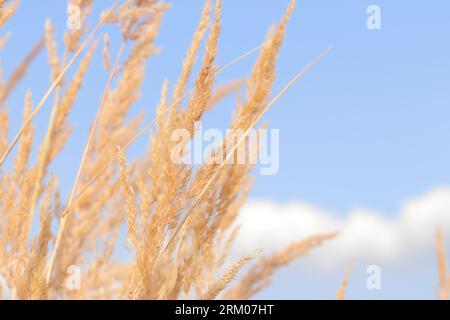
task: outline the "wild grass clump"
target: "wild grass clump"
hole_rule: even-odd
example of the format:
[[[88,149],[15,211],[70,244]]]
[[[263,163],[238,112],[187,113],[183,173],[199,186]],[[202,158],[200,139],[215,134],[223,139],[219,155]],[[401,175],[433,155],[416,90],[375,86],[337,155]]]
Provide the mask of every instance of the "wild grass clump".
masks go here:
[[[247,135],[252,129],[265,128],[260,123],[263,116],[292,85],[323,56],[313,61],[272,98],[271,93],[276,75],[276,62],[296,0],[291,0],[280,22],[271,29],[262,45],[221,67],[216,64],[221,27],[222,0],[206,0],[176,83],[170,90],[168,81],[163,81],[154,121],[144,122],[142,113],[131,117],[130,110],[141,99],[147,61],[161,52],[155,43],[164,14],[171,6],[159,0],[116,0],[110,8],[106,8],[94,26],[87,24],[92,11],[93,0],[70,0],[71,4],[80,8],[80,28],[65,31],[63,43],[58,43],[55,28],[50,20],[45,21],[42,38],[32,45],[22,61],[5,80],[0,72],[0,298],[23,299],[248,299],[270,285],[274,272],[334,237],[337,233],[319,234],[289,245],[268,256],[256,250],[230,263],[230,252],[239,230],[236,219],[253,183],[252,164],[207,161],[197,166],[173,162],[173,150],[177,149],[181,158],[188,151],[172,138],[173,131],[182,129],[195,136],[197,123],[225,97],[245,87],[245,97],[239,96],[229,129],[245,133],[237,140],[227,135],[215,151],[227,160],[236,157],[240,144],[257,145],[259,136],[248,139]],[[102,94],[100,102],[92,101],[89,110],[96,110],[79,162],[68,163],[66,169],[75,172],[74,182],[54,173],[52,165],[68,144],[74,129],[68,118],[76,111],[76,102],[96,54],[101,54],[103,67],[108,76],[106,83],[95,84]],[[42,97],[36,97],[29,89],[23,98],[22,122],[18,131],[10,132],[10,110],[17,112],[19,106],[8,107],[9,97],[23,79],[33,61],[45,48],[48,59],[50,86]],[[216,75],[256,50],[260,53],[248,78],[216,86]],[[449,299],[450,285],[442,231],[437,232],[437,250],[439,276],[437,290],[439,299]],[[9,43],[9,32],[3,32],[4,25],[14,14],[20,2],[0,0],[0,51]],[[145,133],[150,137],[143,156],[128,160],[126,150]],[[119,29],[120,38],[103,33],[100,41],[95,41],[105,24]],[[344,300],[350,279],[350,269],[335,296]],[[43,107],[51,110],[45,125],[34,120]],[[66,197],[61,195],[61,183],[72,185]],[[197,57],[204,44],[204,52],[195,75]],[[36,130],[44,131],[43,138],[38,140]],[[112,43],[119,44],[117,52],[111,51]],[[129,255],[118,254],[125,247]],[[187,87],[194,78],[193,88]]]
[[[215,88],[215,78],[220,69],[215,62],[221,28],[221,0],[206,1],[195,33],[182,65],[182,70],[173,90],[169,90],[167,81],[163,83],[154,121],[144,124],[142,115],[129,118],[129,111],[140,98],[147,60],[160,51],[155,43],[164,13],[170,6],[162,1],[148,0],[119,0],[104,11],[97,25],[89,28],[87,21],[92,9],[93,0],[71,0],[81,11],[81,28],[65,32],[63,45],[56,42],[55,29],[50,20],[45,22],[44,36],[32,49],[8,80],[0,83],[0,214],[0,274],[7,286],[2,288],[2,293],[16,299],[132,299],[221,298],[245,299],[251,297],[269,284],[273,271],[310,251],[335,234],[317,235],[288,247],[270,257],[252,253],[227,266],[231,246],[239,230],[235,220],[252,184],[252,165],[232,164],[202,164],[197,167],[171,162],[171,152],[178,142],[171,139],[173,130],[184,128],[194,136],[196,123],[224,97],[245,85],[246,97],[238,102],[230,128],[248,131],[258,125],[262,116],[278,99],[270,100],[272,86],[275,80],[277,58],[295,2],[291,1],[284,15],[259,49],[259,55],[248,79]],[[51,165],[67,145],[74,128],[69,121],[70,114],[76,112],[75,104],[99,44],[93,40],[105,24],[115,25],[121,32],[120,40],[103,34],[102,43],[103,66],[109,75],[107,84],[97,84],[103,93],[79,163],[72,163],[66,168],[77,173],[66,200],[62,199],[59,185],[68,178],[54,175]],[[34,59],[45,46],[47,52],[51,85],[40,101],[29,90],[24,98],[23,121],[19,131],[9,133],[8,96],[25,74]],[[150,140],[145,155],[130,162],[126,158],[126,150],[138,137],[150,131]],[[43,140],[39,142],[34,131],[44,125],[33,121],[42,108],[51,108]],[[13,15],[19,2],[0,1],[0,27]],[[68,271],[75,266],[80,268],[80,280],[75,289],[67,283]],[[199,71],[193,75],[196,58],[205,38],[205,48]],[[113,255],[121,247],[126,247],[132,259],[117,258]],[[238,272],[243,266],[253,263],[247,274],[239,278]],[[111,52],[110,43],[119,40],[121,44],[117,52]],[[125,244],[120,240],[124,225],[126,230]],[[70,68],[76,68],[71,79],[66,76]],[[195,77],[194,88],[188,88],[189,79]],[[6,33],[0,42],[2,48],[8,41]],[[14,159],[10,169],[4,161]],[[225,156],[234,157],[235,147]],[[64,48],[62,56],[57,53],[60,45]]]

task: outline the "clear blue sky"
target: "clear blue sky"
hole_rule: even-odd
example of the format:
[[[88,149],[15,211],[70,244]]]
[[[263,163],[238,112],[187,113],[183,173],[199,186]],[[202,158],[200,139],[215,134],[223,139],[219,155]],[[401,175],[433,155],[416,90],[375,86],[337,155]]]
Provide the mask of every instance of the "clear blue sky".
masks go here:
[[[267,198],[279,201],[303,200],[342,214],[356,206],[369,207],[390,215],[395,213],[403,198],[423,193],[436,185],[450,185],[450,1],[327,0],[300,0],[292,18],[279,59],[276,90],[281,88],[299,70],[327,46],[334,44],[335,48],[320,64],[283,97],[267,115],[271,127],[280,129],[280,171],[278,175],[258,177],[251,194],[251,198]],[[147,109],[151,120],[163,78],[176,81],[184,54],[191,40],[203,2],[174,0],[172,9],[166,13],[158,42],[163,52],[149,62],[143,98],[133,111]],[[223,64],[261,43],[268,28],[280,18],[288,1],[270,0],[223,0],[223,31],[220,43],[218,64]],[[45,17],[52,18],[61,41],[66,19],[66,0],[23,0],[20,10],[3,30],[12,30],[12,37],[2,53],[1,62],[7,76],[42,33]],[[62,183],[66,189],[71,185],[76,171],[75,166],[66,167],[66,163],[78,163],[81,148],[85,141],[88,126],[95,114],[100,97],[98,88],[106,83],[106,74],[101,68],[101,57],[99,49],[94,64],[88,74],[89,78],[71,116],[76,129],[68,147],[53,168],[68,180]],[[13,120],[12,131],[17,132],[26,88],[31,88],[36,102],[50,84],[46,56],[42,53],[10,100]],[[230,121],[234,99],[229,99],[208,117],[210,127],[224,127]],[[219,83],[249,75],[254,56],[219,75]],[[381,7],[382,30],[372,32],[366,28],[366,8],[373,3]],[[50,106],[48,102],[36,123],[41,128],[45,126]],[[111,1],[95,1],[96,16]],[[144,141],[133,148],[135,153],[144,145]],[[117,48],[118,40],[113,40],[113,49]]]

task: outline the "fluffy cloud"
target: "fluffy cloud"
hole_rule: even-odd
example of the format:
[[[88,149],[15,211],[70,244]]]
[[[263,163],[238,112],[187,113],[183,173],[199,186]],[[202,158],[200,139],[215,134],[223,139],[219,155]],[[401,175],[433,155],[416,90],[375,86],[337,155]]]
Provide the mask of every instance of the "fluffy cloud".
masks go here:
[[[439,225],[450,235],[450,188],[442,187],[433,190],[419,197],[405,200],[396,216],[390,217],[382,213],[368,209],[360,208],[354,209],[344,216],[323,210],[316,206],[300,202],[286,203],[278,203],[262,200],[249,202],[242,210],[239,220],[241,228],[234,252],[237,255],[250,252],[257,248],[263,248],[266,253],[282,247],[292,241],[296,241],[317,233],[335,231],[340,231],[340,235],[335,239],[328,242],[313,255],[309,262],[319,267],[332,267],[343,262],[356,261],[376,261],[380,263],[396,264],[404,262],[413,257],[419,258],[426,250],[433,250],[436,229]]]

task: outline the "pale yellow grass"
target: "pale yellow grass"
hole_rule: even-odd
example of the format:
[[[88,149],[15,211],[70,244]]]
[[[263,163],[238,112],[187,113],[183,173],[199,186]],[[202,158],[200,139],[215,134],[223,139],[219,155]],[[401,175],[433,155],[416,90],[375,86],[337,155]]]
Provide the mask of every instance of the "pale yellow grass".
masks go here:
[[[37,43],[5,84],[0,84],[0,213],[0,276],[5,280],[14,299],[166,299],[187,298],[210,299],[222,298],[247,299],[268,286],[275,271],[335,236],[335,233],[317,235],[290,245],[267,258],[259,252],[250,253],[228,266],[231,247],[239,230],[235,221],[254,180],[250,175],[253,166],[237,164],[203,164],[198,167],[176,164],[170,155],[177,142],[171,140],[171,132],[182,127],[194,135],[195,125],[225,97],[245,86],[248,95],[238,102],[230,128],[241,129],[246,133],[257,127],[268,110],[308,71],[319,61],[328,50],[310,63],[271,99],[271,92],[275,79],[277,58],[296,0],[291,0],[284,15],[262,44],[218,69],[216,60],[221,28],[222,2],[206,0],[198,25],[182,65],[181,72],[172,92],[167,81],[163,85],[154,120],[144,125],[142,113],[129,119],[128,113],[140,98],[147,60],[160,51],[155,42],[165,12],[170,6],[165,3],[151,0],[117,1],[105,11],[90,31],[87,21],[92,9],[92,0],[72,0],[82,11],[82,28],[64,33],[63,56],[58,55],[55,29],[49,20],[45,23],[44,40]],[[67,200],[61,199],[59,184],[67,177],[52,174],[52,164],[67,145],[73,129],[69,119],[96,51],[96,34],[106,24],[115,25],[120,31],[120,48],[117,53],[111,52],[110,44],[118,39],[103,34],[102,64],[109,76],[103,93],[80,160],[73,169],[77,173]],[[31,90],[26,96],[22,124],[11,140],[7,139],[9,131],[9,117],[6,107],[9,96],[45,43],[47,51],[51,85],[33,109]],[[249,77],[216,87],[216,75],[255,52],[259,54]],[[34,118],[46,106],[52,93],[54,97],[43,141],[36,141]],[[125,150],[144,134],[150,132],[150,140],[144,156],[127,162]],[[0,27],[12,16],[19,2],[10,4],[0,1]],[[81,281],[75,290],[66,285],[68,270],[74,266],[80,266]],[[129,260],[117,259],[114,254],[120,246],[125,246],[131,256]],[[245,140],[244,134],[224,156],[228,160]],[[198,73],[192,74],[203,42],[205,46]],[[35,143],[39,143],[34,164],[30,161]],[[36,215],[40,215],[36,235],[32,232]],[[67,79],[68,71],[78,63],[72,79]],[[16,149],[11,170],[5,163],[13,154]],[[247,264],[251,271],[239,276],[239,271]],[[126,241],[122,242],[122,226],[126,226]],[[191,78],[195,78],[193,89],[187,89]],[[6,35],[0,43],[6,45]]]

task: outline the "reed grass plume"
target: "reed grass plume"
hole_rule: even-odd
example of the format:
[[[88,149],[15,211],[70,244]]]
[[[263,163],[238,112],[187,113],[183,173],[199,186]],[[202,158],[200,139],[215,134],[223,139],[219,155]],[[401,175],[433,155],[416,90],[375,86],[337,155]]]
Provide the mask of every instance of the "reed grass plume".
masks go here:
[[[193,137],[197,130],[196,124],[223,99],[244,88],[246,93],[239,96],[229,128],[245,132],[264,127],[260,122],[265,114],[291,86],[321,58],[314,60],[277,94],[273,95],[272,88],[275,82],[277,60],[296,1],[290,0],[280,21],[268,32],[263,44],[221,67],[216,63],[222,28],[222,0],[205,0],[196,29],[181,65],[181,71],[175,84],[162,83],[159,101],[155,108],[156,117],[150,122],[145,121],[145,112],[133,115],[129,112],[142,98],[147,63],[153,56],[165,53],[156,44],[160,27],[170,4],[156,0],[117,0],[98,17],[93,16],[93,0],[70,0],[80,11],[79,28],[67,30],[61,35],[50,19],[42,23],[42,38],[32,44],[7,79],[0,68],[0,276],[4,285],[0,289],[2,298],[21,299],[249,299],[269,286],[276,271],[337,236],[336,232],[313,235],[272,253],[255,250],[232,262],[230,253],[239,231],[237,218],[253,183],[252,164],[221,164],[210,162],[194,166],[172,162],[172,152],[179,142],[172,139],[174,130],[186,129]],[[75,128],[69,119],[77,110],[77,100],[86,82],[87,72],[99,60],[107,77],[106,83],[96,83],[96,89],[102,93],[100,102],[92,100],[89,107],[94,117],[78,161],[66,165],[75,177],[72,181],[53,172],[53,164],[70,143]],[[18,106],[9,106],[10,96],[29,71],[31,65],[40,54],[47,54],[48,88],[41,97],[34,93],[33,83],[25,83],[29,89],[23,99],[22,121],[18,129],[12,131],[10,112],[17,112]],[[258,55],[248,77],[219,85],[216,80],[217,74],[252,53]],[[27,2],[0,0],[0,51],[15,41],[5,28],[19,6]],[[438,234],[439,278],[439,297],[448,297],[449,284],[442,241]],[[216,151],[224,152],[224,158],[234,157],[241,142],[256,145],[259,137],[234,141],[232,150],[226,149],[232,137],[226,136]],[[127,149],[139,138],[146,135],[149,139],[141,156],[130,158]],[[49,111],[49,119],[37,122],[36,117],[44,109]],[[348,275],[336,297],[343,299],[348,280]],[[79,273],[79,282],[68,281],[73,270]],[[103,29],[107,25],[121,35],[117,37]],[[61,184],[71,186],[66,197],[61,191]]]
[[[92,0],[79,0],[70,2],[81,10],[80,29],[65,31],[63,44],[56,42],[56,30],[50,20],[45,21],[42,39],[35,44],[7,81],[1,83],[0,136],[1,171],[0,182],[0,245],[0,274],[9,288],[2,288],[2,296],[10,295],[12,299],[163,299],[186,298],[213,299],[222,297],[249,298],[267,285],[276,269],[303,255],[333,235],[320,235],[292,245],[269,258],[262,257],[259,251],[247,255],[228,266],[230,249],[239,229],[235,220],[252,184],[251,165],[226,165],[203,164],[197,167],[175,164],[169,157],[176,142],[171,140],[171,132],[182,127],[195,134],[195,123],[227,96],[246,85],[247,98],[238,105],[230,128],[249,129],[254,126],[268,104],[276,71],[276,61],[295,2],[291,1],[281,21],[259,49],[259,56],[248,79],[240,79],[221,86],[215,86],[216,74],[222,70],[215,63],[221,30],[222,1],[205,1],[197,28],[182,65],[182,71],[171,93],[167,81],[163,84],[155,120],[146,126],[141,115],[129,119],[128,113],[140,98],[147,60],[160,51],[155,42],[165,12],[171,5],[158,1],[117,1],[109,8],[105,8],[97,24],[91,30],[87,22],[92,10]],[[70,113],[76,112],[76,102],[97,47],[96,35],[105,24],[116,25],[122,34],[119,52],[111,51],[111,43],[116,40],[104,32],[102,50],[103,66],[109,77],[85,146],[72,189],[67,200],[62,199],[58,185],[68,177],[57,177],[52,171],[52,164],[67,144],[74,129],[69,120]],[[50,88],[35,106],[30,90],[25,96],[22,126],[17,134],[9,131],[8,97],[25,75],[30,65],[45,46],[48,59]],[[132,161],[127,160],[126,149],[150,128],[150,141],[145,155]],[[35,118],[42,108],[51,108],[43,140],[37,139]],[[0,26],[4,25],[20,3],[0,1]],[[75,290],[67,285],[67,270],[79,265],[82,279]],[[115,253],[122,246],[129,251],[130,259],[116,258]],[[192,74],[203,42],[205,46],[198,73]],[[240,277],[239,272],[247,264],[257,273]],[[2,39],[2,47],[7,46],[8,36],[6,32]],[[126,225],[126,240],[121,242],[121,232]],[[190,78],[195,78],[194,88],[187,88]],[[14,162],[11,168],[4,163],[11,156]],[[67,79],[68,69],[75,69],[73,77]]]

